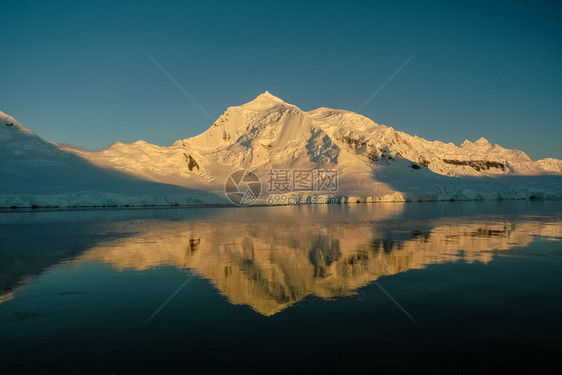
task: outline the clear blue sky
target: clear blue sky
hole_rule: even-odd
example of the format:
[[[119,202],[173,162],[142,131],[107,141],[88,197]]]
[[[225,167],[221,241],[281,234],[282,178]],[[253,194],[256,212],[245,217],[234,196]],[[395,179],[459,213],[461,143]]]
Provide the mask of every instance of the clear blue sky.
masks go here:
[[[417,51],[413,59],[360,113],[378,122],[426,138],[460,143],[465,139],[475,140],[483,136],[506,147],[524,149],[532,158],[562,157],[562,6],[559,2],[503,1],[345,1],[245,2],[225,1],[1,1],[0,110],[14,116],[27,127],[48,140],[99,149],[117,140],[129,142],[141,139],[161,145],[198,134],[212,123],[145,55],[150,52],[213,116],[219,116],[227,107],[244,103],[266,90],[305,110],[326,107],[354,110],[408,58]]]

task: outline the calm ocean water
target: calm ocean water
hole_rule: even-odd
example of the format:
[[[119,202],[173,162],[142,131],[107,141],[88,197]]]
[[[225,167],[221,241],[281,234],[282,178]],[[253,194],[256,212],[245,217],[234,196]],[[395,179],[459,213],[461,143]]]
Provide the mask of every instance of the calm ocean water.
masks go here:
[[[0,373],[89,373],[112,374],[157,373],[263,373],[319,371],[367,371],[434,373],[469,373],[510,369],[558,372],[562,366],[562,202],[499,201],[278,207],[12,211],[0,212]]]

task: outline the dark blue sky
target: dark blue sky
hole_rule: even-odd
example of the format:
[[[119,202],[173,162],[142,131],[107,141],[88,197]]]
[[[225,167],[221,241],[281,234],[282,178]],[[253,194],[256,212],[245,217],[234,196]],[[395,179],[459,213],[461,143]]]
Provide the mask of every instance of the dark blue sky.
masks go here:
[[[532,158],[562,157],[562,7],[559,2],[504,1],[386,1],[382,2],[350,1],[253,2],[217,1],[198,2],[127,1],[3,1],[0,10],[3,25],[0,38],[3,55],[0,61],[0,108],[47,140],[94,148],[103,147],[117,140],[130,142],[140,139],[162,145],[200,133],[212,123],[145,55],[148,51],[216,118],[229,106],[242,104],[266,90],[305,110],[327,107],[355,110],[414,52],[415,57],[360,113],[380,123],[433,140],[460,143],[465,139],[475,140],[483,136],[506,147],[524,149]]]

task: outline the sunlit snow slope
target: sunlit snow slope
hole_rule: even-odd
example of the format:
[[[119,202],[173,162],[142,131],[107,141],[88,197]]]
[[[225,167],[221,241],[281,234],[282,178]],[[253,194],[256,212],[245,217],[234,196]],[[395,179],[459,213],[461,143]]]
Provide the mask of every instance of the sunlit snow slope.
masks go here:
[[[72,151],[97,165],[118,170],[155,181],[221,192],[226,178],[233,171],[241,168],[255,170],[266,187],[268,169],[312,169],[327,168],[339,170],[340,183],[337,195],[344,200],[375,201],[413,200],[555,198],[560,196],[562,161],[557,159],[532,160],[522,151],[505,149],[482,138],[474,142],[466,141],[458,147],[451,143],[433,142],[380,125],[363,116],[349,111],[321,108],[306,112],[266,92],[247,104],[228,108],[208,130],[197,136],[177,141],[170,147],[160,147],[141,141],[131,144],[116,143],[103,151],[89,152],[76,149]]]
[[[532,160],[522,151],[505,149],[482,138],[474,142],[465,141],[461,146],[416,137],[376,123],[365,117],[349,111],[321,108],[306,112],[266,92],[247,104],[228,108],[207,131],[194,137],[179,140],[169,147],[161,147],[141,141],[130,144],[118,142],[101,151],[88,151],[70,146],[56,145],[43,141],[6,115],[1,118],[0,142],[3,159],[0,163],[0,192],[4,197],[4,206],[9,198],[12,205],[18,206],[17,196],[27,193],[50,193],[73,194],[78,191],[107,191],[109,186],[124,186],[125,182],[108,182],[116,178],[135,184],[158,183],[159,203],[166,204],[170,185],[204,191],[222,197],[226,178],[236,169],[252,169],[260,178],[266,192],[269,169],[332,169],[338,171],[339,182],[338,191],[330,193],[340,201],[373,201],[497,199],[562,199],[562,161],[557,159]],[[124,187],[117,192],[123,196],[113,201],[120,205],[122,197],[142,194]],[[304,201],[315,192],[299,191],[300,199]],[[211,200],[197,199],[203,204]],[[152,185],[148,190],[154,192]]]

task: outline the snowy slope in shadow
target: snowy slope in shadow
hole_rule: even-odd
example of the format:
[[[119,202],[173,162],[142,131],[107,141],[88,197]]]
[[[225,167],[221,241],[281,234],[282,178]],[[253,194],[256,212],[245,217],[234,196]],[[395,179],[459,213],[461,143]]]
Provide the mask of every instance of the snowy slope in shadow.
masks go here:
[[[171,185],[161,184],[145,180],[113,170],[107,170],[93,165],[88,161],[76,155],[61,149],[55,144],[45,141],[24,127],[12,117],[0,112],[0,207],[65,206],[87,206],[162,205],[216,203],[223,200],[208,193]]]

